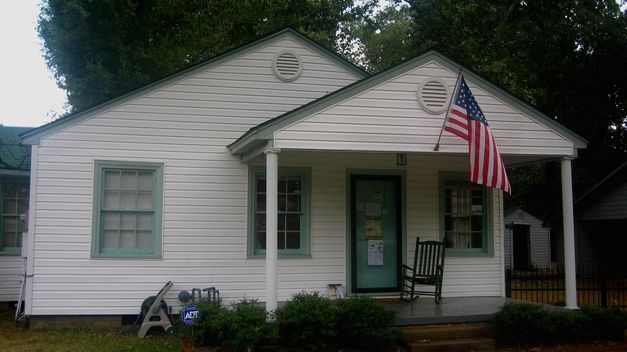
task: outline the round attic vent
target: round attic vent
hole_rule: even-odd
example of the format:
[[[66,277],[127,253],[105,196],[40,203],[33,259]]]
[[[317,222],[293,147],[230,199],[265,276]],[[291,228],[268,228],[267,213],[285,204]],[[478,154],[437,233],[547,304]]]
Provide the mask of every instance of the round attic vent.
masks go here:
[[[290,52],[281,52],[276,55],[273,60],[273,69],[275,76],[281,80],[286,81],[294,81],[299,77],[303,70],[302,63],[299,56],[297,54]]]
[[[438,114],[443,112],[447,109],[449,101],[449,89],[445,82],[439,78],[429,77],[424,80],[418,87],[417,94],[418,101],[422,108],[426,111],[433,114]]]

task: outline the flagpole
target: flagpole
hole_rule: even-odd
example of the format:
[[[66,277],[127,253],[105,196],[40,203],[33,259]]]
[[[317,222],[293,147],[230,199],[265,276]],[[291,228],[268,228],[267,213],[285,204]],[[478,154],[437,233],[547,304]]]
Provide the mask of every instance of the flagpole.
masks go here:
[[[459,87],[458,87],[461,75],[462,75],[462,69],[461,66],[456,80],[453,93],[451,96],[446,113],[445,118],[442,125],[438,139],[433,151],[439,151],[439,145],[444,128],[446,123],[453,99],[457,96],[456,92],[458,91]]]

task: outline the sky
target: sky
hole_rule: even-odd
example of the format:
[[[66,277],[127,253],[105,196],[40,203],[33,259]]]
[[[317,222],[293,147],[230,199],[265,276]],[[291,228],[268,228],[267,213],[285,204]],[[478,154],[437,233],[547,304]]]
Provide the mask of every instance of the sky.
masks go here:
[[[55,115],[62,115],[66,110],[65,106],[67,102],[65,91],[57,87],[53,75],[48,69],[41,54],[42,46],[36,30],[39,7],[39,0],[9,0],[3,3],[0,15],[0,124],[7,126],[23,126],[36,127],[51,121]]]

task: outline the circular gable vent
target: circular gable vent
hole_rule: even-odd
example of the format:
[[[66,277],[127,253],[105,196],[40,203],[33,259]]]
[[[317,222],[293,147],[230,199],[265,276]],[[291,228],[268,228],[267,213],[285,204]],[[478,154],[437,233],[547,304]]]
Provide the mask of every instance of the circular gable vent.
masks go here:
[[[445,82],[439,78],[429,77],[424,80],[418,87],[417,94],[418,101],[422,108],[426,111],[433,114],[438,114],[443,112],[447,109],[449,101],[449,89]]]
[[[297,54],[290,52],[281,52],[276,55],[273,60],[273,69],[275,76],[281,80],[286,81],[293,81],[297,79],[302,72],[302,63],[299,56]]]

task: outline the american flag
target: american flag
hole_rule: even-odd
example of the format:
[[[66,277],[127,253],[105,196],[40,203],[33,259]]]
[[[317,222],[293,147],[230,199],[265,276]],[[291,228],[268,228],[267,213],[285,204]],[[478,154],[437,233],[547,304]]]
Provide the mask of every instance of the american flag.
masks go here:
[[[501,158],[494,139],[484,115],[466,83],[463,76],[461,76],[453,97],[454,101],[447,115],[444,129],[468,141],[469,145],[470,165],[470,174],[471,182],[500,189],[511,194],[511,187]]]

